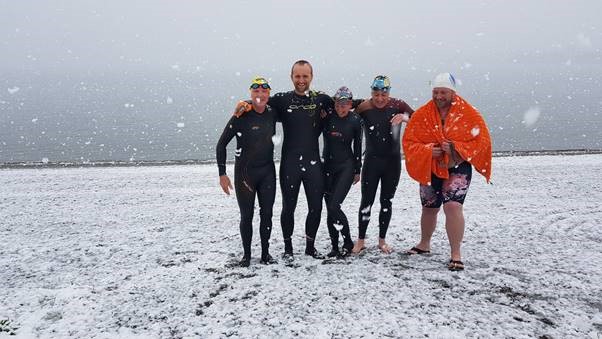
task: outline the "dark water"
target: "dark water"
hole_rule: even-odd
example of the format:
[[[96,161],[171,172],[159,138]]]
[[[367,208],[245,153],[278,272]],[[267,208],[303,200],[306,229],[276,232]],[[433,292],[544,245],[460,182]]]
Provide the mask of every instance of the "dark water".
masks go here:
[[[56,74],[10,74],[6,76],[0,89],[0,163],[15,162],[84,162],[104,160],[134,161],[163,160],[212,160],[215,156],[215,145],[237,99],[249,96],[246,88],[240,85],[244,80],[236,76],[185,74],[148,74],[139,72],[108,75]],[[602,97],[599,93],[601,73],[599,65],[560,73],[555,67],[540,66],[532,70],[474,70],[465,74],[459,93],[481,111],[489,125],[494,144],[494,151],[576,149],[602,149]],[[403,98],[415,109],[426,102],[430,93],[428,86],[412,74],[391,74],[392,79],[405,79],[402,84],[393,87],[392,96]],[[350,80],[339,74],[322,75],[322,82],[314,81],[315,87],[331,93],[344,84],[352,88],[358,97],[366,97],[370,94],[366,85],[371,79],[368,75]],[[283,76],[272,81],[276,90],[291,90],[290,81]],[[525,111],[540,111],[538,118],[528,125],[524,123]]]

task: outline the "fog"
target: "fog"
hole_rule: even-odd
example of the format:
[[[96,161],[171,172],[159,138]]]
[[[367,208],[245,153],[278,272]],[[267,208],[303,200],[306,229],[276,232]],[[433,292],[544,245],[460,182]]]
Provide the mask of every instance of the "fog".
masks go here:
[[[548,2],[441,1],[405,2],[383,1],[298,1],[239,1],[217,2],[185,1],[37,1],[1,2],[0,59],[0,162],[49,161],[212,159],[214,146],[236,100],[248,97],[248,83],[255,74],[267,77],[276,91],[290,91],[290,66],[296,59],[307,59],[315,66],[312,87],[332,94],[339,86],[348,85],[357,97],[368,97],[370,80],[379,73],[391,76],[393,96],[406,100],[414,109],[425,103],[430,97],[429,80],[440,72],[452,72],[460,81],[458,92],[482,112],[492,131],[494,150],[601,148],[602,97],[597,93],[602,75],[600,15],[602,7],[601,1]]]

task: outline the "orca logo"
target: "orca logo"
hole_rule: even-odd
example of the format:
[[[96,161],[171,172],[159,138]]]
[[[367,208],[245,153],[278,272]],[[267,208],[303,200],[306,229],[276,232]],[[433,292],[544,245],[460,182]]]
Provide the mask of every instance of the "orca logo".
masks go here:
[[[307,110],[312,110],[317,108],[317,105],[315,104],[311,104],[307,105],[289,105],[289,109],[292,110],[300,109]]]

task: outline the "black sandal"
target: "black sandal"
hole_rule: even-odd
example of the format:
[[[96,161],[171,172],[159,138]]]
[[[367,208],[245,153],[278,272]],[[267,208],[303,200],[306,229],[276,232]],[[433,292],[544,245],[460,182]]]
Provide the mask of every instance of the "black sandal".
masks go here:
[[[412,255],[419,254],[417,255],[424,254],[429,254],[430,252],[430,250],[423,250],[416,247],[412,247],[410,250],[406,251],[406,254],[408,255]]]

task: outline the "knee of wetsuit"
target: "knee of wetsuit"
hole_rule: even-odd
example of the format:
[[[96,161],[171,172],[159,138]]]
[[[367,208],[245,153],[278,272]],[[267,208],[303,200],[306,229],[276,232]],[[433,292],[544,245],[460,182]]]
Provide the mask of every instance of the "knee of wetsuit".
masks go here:
[[[334,201],[330,201],[326,204],[327,210],[330,214],[331,213],[337,212],[340,208],[340,204]]]
[[[381,208],[386,208],[390,209],[392,205],[391,199],[388,199],[384,198],[386,199],[381,199],[380,202]]]

